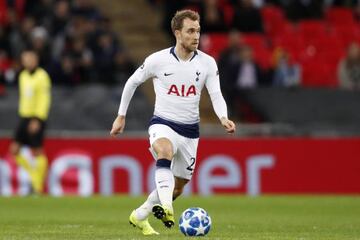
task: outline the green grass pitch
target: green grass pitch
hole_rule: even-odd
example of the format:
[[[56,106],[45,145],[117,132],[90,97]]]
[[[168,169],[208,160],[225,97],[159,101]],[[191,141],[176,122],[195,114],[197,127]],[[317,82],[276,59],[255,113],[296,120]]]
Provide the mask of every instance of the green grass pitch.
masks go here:
[[[176,218],[188,207],[197,206],[206,209],[212,218],[212,228],[207,236],[200,239],[281,239],[304,240],[312,239],[317,240],[335,240],[360,239],[360,196],[272,196],[250,197],[242,196],[181,197],[174,203]],[[154,228],[159,231],[161,235],[154,237],[142,236],[139,230],[129,225],[128,216],[133,209],[143,202],[146,197],[130,197],[121,195],[113,197],[92,197],[88,198],[72,197],[57,198],[47,197],[22,197],[0,198],[0,239],[12,240],[19,239],[75,239],[80,240],[107,239],[185,239],[176,225],[174,229],[168,230],[157,220],[151,215],[150,221]]]

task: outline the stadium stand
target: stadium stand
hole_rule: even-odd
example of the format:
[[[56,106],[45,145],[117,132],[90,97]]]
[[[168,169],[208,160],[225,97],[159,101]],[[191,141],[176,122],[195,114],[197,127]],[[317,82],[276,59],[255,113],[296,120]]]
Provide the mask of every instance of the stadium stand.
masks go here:
[[[70,131],[80,134],[95,132],[102,132],[102,135],[107,134],[111,127],[114,116],[116,114],[120,100],[120,94],[122,90],[122,86],[108,86],[96,83],[74,87],[58,86],[52,89],[52,106],[49,117],[49,129],[51,134],[61,135]],[[153,108],[146,100],[141,91],[137,91],[129,109],[127,117],[126,129],[130,131],[142,131],[147,130],[148,122],[152,115]],[[17,112],[18,94],[16,89],[9,88],[5,97],[0,98],[0,135],[12,135],[18,121],[17,116]]]
[[[154,0],[149,4],[146,0],[113,2],[109,1],[72,0],[44,1],[16,1],[0,1],[0,131],[9,133],[16,122],[16,75],[20,68],[17,57],[22,48],[35,45],[42,54],[42,62],[53,78],[54,86],[54,104],[50,115],[49,130],[89,131],[98,130],[108,130],[118,106],[119,96],[125,80],[149,53],[171,45],[173,36],[164,34],[169,31],[169,19],[177,9],[188,8],[200,11],[207,1],[170,1]],[[289,17],[290,10],[275,1],[263,1],[263,6],[259,8],[263,28],[263,32],[241,32],[241,44],[251,46],[255,59],[268,79],[267,89],[260,88],[242,92],[240,103],[233,105],[238,109],[230,109],[231,113],[239,113],[235,118],[244,123],[271,124],[279,131],[279,124],[294,134],[308,134],[311,130],[289,130],[289,126],[312,126],[323,123],[329,129],[333,128],[341,134],[351,134],[345,126],[349,124],[354,134],[359,132],[354,124],[358,119],[356,112],[359,103],[355,92],[339,90],[339,81],[337,71],[339,62],[346,55],[348,46],[353,42],[360,43],[360,25],[353,8],[341,6],[326,6],[318,16]],[[282,49],[289,54],[289,62],[298,64],[301,70],[300,85],[292,89],[272,87],[270,74],[274,67],[274,54],[277,49]],[[152,111],[149,102],[153,101],[152,84],[146,84],[133,101],[134,107],[130,108],[127,129],[132,130],[145,130]],[[202,34],[200,48],[218,60],[228,43],[228,32],[210,32]],[[224,15],[224,21],[230,31],[238,1],[228,0],[217,0],[217,5]],[[200,106],[203,122],[214,123],[218,120],[212,112],[210,102],[205,92],[205,99]],[[316,121],[311,125],[311,112],[302,105],[308,98],[318,105],[319,119],[327,119],[327,122]],[[339,108],[333,109],[326,104],[335,100],[348,108],[345,112]],[[276,108],[276,104],[288,102],[288,98],[293,99],[291,104],[284,106],[283,112]],[[286,118],[280,117],[287,112],[292,116],[299,117],[295,122],[292,117]],[[292,109],[300,109],[303,114],[295,115]],[[349,121],[337,121],[341,115]],[[142,9],[142,18],[138,17],[138,9]],[[160,30],[163,15],[163,31]],[[86,122],[73,120],[86,119]],[[150,21],[143,21],[144,17]]]

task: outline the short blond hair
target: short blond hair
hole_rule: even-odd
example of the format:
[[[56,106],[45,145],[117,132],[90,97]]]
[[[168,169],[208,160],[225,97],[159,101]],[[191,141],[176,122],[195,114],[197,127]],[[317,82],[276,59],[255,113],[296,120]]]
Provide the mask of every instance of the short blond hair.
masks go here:
[[[194,21],[196,21],[200,22],[200,17],[198,13],[192,10],[187,9],[183,10],[177,11],[171,21],[171,28],[173,33],[175,33],[175,30],[181,30],[183,26],[183,23],[184,19],[188,18]]]

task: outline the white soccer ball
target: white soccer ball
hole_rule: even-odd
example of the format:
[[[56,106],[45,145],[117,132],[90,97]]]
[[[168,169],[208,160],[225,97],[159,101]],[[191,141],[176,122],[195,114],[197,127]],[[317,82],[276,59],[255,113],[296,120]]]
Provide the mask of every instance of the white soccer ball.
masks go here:
[[[179,221],[179,227],[181,232],[186,236],[205,236],[210,231],[211,225],[211,218],[205,210],[201,208],[197,207],[193,207],[185,210],[182,214]]]

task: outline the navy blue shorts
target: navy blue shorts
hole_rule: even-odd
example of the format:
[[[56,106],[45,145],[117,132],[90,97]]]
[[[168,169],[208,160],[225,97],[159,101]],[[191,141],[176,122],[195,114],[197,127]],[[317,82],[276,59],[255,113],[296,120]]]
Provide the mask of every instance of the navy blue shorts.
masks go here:
[[[26,145],[33,148],[40,147],[43,145],[44,135],[46,123],[45,121],[39,120],[40,122],[40,128],[38,132],[34,134],[30,134],[28,130],[29,123],[32,118],[21,118],[17,129],[15,135],[15,141],[23,145]]]

